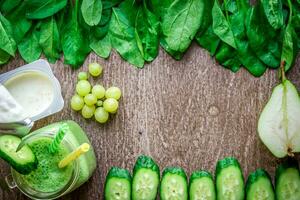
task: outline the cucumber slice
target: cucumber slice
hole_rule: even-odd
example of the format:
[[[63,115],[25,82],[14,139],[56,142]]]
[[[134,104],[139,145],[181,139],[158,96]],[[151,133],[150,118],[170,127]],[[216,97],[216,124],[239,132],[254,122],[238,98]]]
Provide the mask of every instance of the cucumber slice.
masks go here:
[[[244,180],[242,172],[239,163],[235,158],[229,157],[226,158],[218,161],[216,169],[216,183],[217,199],[220,200],[244,200],[245,193],[244,190]]]
[[[128,170],[116,167],[112,167],[109,172],[106,178],[105,187],[105,199],[108,200],[130,200],[131,198],[131,176]]]
[[[276,185],[276,194],[277,200],[299,200],[300,198],[300,180],[299,169],[297,161],[293,159],[291,159],[278,166],[276,170],[276,177],[275,181]]]
[[[37,168],[38,162],[38,161],[35,155],[32,151],[29,146],[26,145],[21,148],[18,152],[16,152],[17,146],[21,143],[21,139],[15,136],[11,135],[3,135],[1,136],[0,137],[0,157],[6,161],[11,167],[21,174],[25,174],[24,175],[28,174],[32,171]]]
[[[161,200],[187,200],[188,198],[188,188],[187,177],[185,172],[182,168],[176,167],[167,167],[163,172],[161,184],[160,189],[160,196]]]
[[[201,200],[199,199],[208,200],[214,200],[216,199],[216,195],[214,182],[212,176],[209,172],[205,171],[195,171],[197,172],[193,172],[190,178],[189,193],[189,199],[192,200]]]
[[[154,162],[152,158],[147,156],[141,155],[143,156],[139,156],[134,167],[133,173],[132,190],[132,199],[135,200],[155,200],[157,195],[158,188],[160,180],[160,171],[158,165]]]
[[[275,196],[273,187],[270,176],[269,175],[264,169],[257,169],[256,171],[251,173],[248,178],[246,185],[246,194],[247,200],[275,200]]]

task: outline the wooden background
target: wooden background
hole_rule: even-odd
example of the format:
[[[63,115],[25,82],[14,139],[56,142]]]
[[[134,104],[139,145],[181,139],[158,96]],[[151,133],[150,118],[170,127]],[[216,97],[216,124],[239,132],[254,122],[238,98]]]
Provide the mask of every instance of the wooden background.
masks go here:
[[[65,199],[83,200],[103,199],[103,186],[106,174],[111,166],[118,166],[132,170],[136,158],[141,154],[146,154],[152,156],[160,166],[161,170],[167,166],[182,166],[188,174],[197,169],[205,169],[214,172],[216,161],[230,155],[238,158],[244,171],[245,178],[252,171],[259,167],[265,168],[273,177],[276,165],[281,161],[274,157],[260,141],[257,135],[257,119],[271,93],[272,88],[278,83],[277,72],[270,70],[262,78],[255,78],[243,69],[235,74],[221,67],[210,57],[206,51],[193,44],[187,53],[181,61],[175,61],[162,50],[156,60],[142,69],[137,69],[124,61],[114,52],[109,60],[104,60],[92,54],[87,59],[83,67],[76,72],[59,62],[52,66],[55,75],[61,83],[65,104],[63,111],[52,116],[37,122],[35,128],[65,119],[71,119],[79,123],[86,132],[92,143],[96,153],[98,166],[92,178],[84,185],[69,195]],[[74,92],[78,71],[86,70],[89,62],[100,62],[104,67],[104,73],[102,77],[94,80],[94,83],[100,83],[107,87],[114,85],[120,87],[123,93],[118,114],[107,124],[101,125],[91,120],[85,120],[79,114],[71,110],[69,104],[70,99]],[[0,198],[4,200],[19,199],[26,199],[17,189],[13,191],[0,190]],[[295,66],[287,75],[300,89],[300,59]],[[25,63],[18,57],[0,69],[0,73],[6,72]],[[9,172],[9,168],[4,162],[0,160],[0,178],[3,179]]]

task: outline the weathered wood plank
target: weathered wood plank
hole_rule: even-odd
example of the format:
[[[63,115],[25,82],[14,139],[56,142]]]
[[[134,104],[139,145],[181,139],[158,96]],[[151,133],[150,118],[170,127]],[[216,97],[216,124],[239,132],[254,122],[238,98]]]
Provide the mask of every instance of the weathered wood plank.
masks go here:
[[[93,121],[85,120],[77,113],[70,110],[69,101],[74,92],[77,73],[59,62],[51,67],[62,85],[63,96],[66,102],[65,108],[62,112],[36,123],[35,129],[50,123],[65,119],[72,119],[79,123],[89,136],[97,154],[98,167],[94,175],[89,182],[69,195],[66,199],[103,199],[103,186],[106,174],[111,166],[120,166],[132,170],[136,157],[141,153],[153,156],[162,169],[170,165],[177,165],[185,168],[188,174],[197,169],[205,169],[213,171],[217,160],[227,156],[234,156],[238,158],[243,168],[245,177],[252,171],[259,167],[265,168],[273,175],[278,162],[258,139],[256,131],[258,116],[270,95],[272,87],[277,84],[277,71],[269,71],[261,78],[254,78],[243,69],[235,74],[215,64],[206,51],[194,44],[180,63],[174,60],[162,51],[156,60],[141,70],[136,69],[124,61],[115,53],[107,60],[103,60],[94,55],[90,55],[81,70],[87,70],[87,63],[97,61],[104,65],[104,75],[93,82],[102,83],[106,86],[116,85],[122,89],[123,93],[119,112],[107,125],[100,125]],[[300,73],[299,60],[288,76],[300,88]],[[20,192],[4,192],[0,190],[0,199],[26,199]],[[0,69],[1,74],[25,63],[18,57]],[[1,161],[1,179],[9,173],[8,166]]]

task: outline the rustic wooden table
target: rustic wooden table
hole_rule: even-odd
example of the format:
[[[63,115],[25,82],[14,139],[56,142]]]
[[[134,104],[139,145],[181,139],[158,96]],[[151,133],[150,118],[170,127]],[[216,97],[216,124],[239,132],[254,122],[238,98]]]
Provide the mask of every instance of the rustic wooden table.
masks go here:
[[[101,59],[93,54],[89,56],[81,70],[87,70],[87,64],[91,62],[100,62],[104,67],[104,73],[102,77],[94,80],[94,83],[102,83],[106,86],[116,85],[122,89],[123,93],[118,114],[107,124],[101,125],[91,120],[85,120],[80,115],[70,109],[69,101],[74,92],[78,71],[75,71],[59,62],[52,66],[55,75],[61,83],[65,104],[63,111],[52,116],[37,122],[35,128],[65,119],[71,119],[79,123],[88,135],[94,147],[96,153],[98,166],[93,176],[88,182],[65,198],[82,200],[89,199],[103,199],[103,187],[106,174],[111,166],[119,166],[131,170],[138,155],[145,154],[152,156],[160,166],[161,170],[167,166],[182,166],[188,174],[197,169],[205,169],[213,172],[217,161],[227,156],[234,156],[238,158],[244,171],[245,178],[252,171],[260,167],[264,168],[274,177],[275,167],[280,161],[274,157],[260,141],[256,130],[258,117],[271,93],[272,87],[278,83],[276,71],[268,71],[262,78],[255,78],[243,69],[235,74],[217,65],[206,51],[194,44],[181,61],[176,61],[161,50],[159,56],[153,63],[146,65],[144,69],[137,69],[125,62],[114,52],[108,61]],[[18,190],[10,191],[0,190],[0,196],[1,200],[26,199]],[[297,65],[289,72],[288,77],[300,88],[300,59]],[[25,63],[18,57],[0,69],[0,73],[6,72]],[[0,178],[3,179],[9,172],[9,168],[4,162],[0,160]]]

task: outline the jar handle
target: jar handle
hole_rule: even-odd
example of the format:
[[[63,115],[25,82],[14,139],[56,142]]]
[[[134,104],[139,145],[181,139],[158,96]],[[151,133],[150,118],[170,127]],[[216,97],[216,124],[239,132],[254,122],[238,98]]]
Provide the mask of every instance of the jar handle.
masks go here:
[[[13,189],[17,187],[17,186],[11,174],[10,174],[6,176],[5,179],[7,186],[11,189]]]

